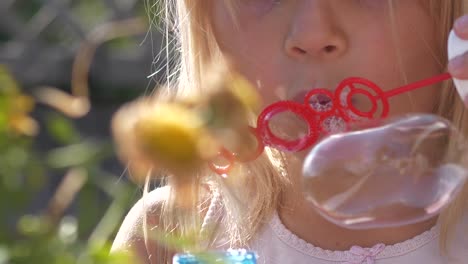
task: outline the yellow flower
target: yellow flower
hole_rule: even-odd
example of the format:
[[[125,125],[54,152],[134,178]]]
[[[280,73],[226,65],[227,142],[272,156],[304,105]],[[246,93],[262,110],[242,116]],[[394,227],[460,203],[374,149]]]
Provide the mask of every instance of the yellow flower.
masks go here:
[[[33,136],[37,134],[39,126],[35,120],[28,115],[34,108],[35,103],[32,97],[22,94],[19,90],[16,81],[12,78],[10,73],[5,66],[0,65],[0,95],[1,103],[0,107],[6,121],[5,123],[7,131],[22,135]]]
[[[184,177],[194,177],[209,162],[216,157],[222,145],[235,152],[247,156],[253,151],[251,146],[255,146],[248,126],[251,115],[258,107],[260,103],[259,97],[252,85],[238,74],[213,74],[207,84],[207,93],[203,96],[194,96],[186,98],[178,98],[170,102],[152,98],[144,98],[121,108],[115,115],[113,119],[113,131],[120,158],[128,165],[134,179],[141,182],[149,170],[166,171],[173,176],[176,181]],[[178,183],[188,182],[183,180]]]
[[[39,127],[36,121],[32,118],[26,115],[10,115],[9,117],[9,121],[8,123],[9,129],[15,133],[28,136],[34,136],[38,133]]]
[[[168,172],[176,177],[188,177],[195,176],[197,170],[204,166],[206,162],[217,154],[219,146],[204,127],[203,120],[198,113],[182,104],[176,103],[156,102],[148,98],[130,104],[119,110],[113,118],[113,131],[115,140],[117,144],[120,157],[124,162],[128,163],[134,179],[141,182],[149,170],[164,171]]]
[[[15,112],[26,113],[31,113],[34,108],[34,104],[35,106],[34,100],[32,97],[21,94],[16,94],[12,99],[12,108],[11,110]]]
[[[217,140],[227,149],[243,157],[252,156],[256,150],[256,138],[252,136],[251,130],[249,128],[250,123],[255,119],[255,115],[259,109],[261,102],[260,97],[255,88],[249,81],[239,74],[235,72],[230,72],[223,74],[213,75],[208,83],[211,93],[206,100],[205,112],[207,127]]]
[[[158,167],[163,167],[174,173],[193,173],[193,170],[198,168],[210,153],[205,152],[205,147],[209,150],[210,146],[202,147],[198,144],[209,136],[203,126],[203,121],[197,113],[174,103],[170,104],[160,104],[156,106],[139,120],[135,125],[135,133],[138,145]]]
[[[235,73],[232,73],[230,78],[228,78],[227,83],[227,87],[243,106],[246,109],[253,112],[257,112],[259,110],[261,101],[260,97],[255,88],[249,81],[239,74]]]

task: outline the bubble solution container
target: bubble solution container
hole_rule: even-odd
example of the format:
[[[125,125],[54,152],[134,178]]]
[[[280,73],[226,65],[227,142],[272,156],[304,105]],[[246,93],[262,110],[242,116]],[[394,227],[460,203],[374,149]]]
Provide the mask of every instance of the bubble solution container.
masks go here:
[[[256,264],[257,257],[255,253],[251,251],[242,249],[238,250],[231,250],[215,252],[210,252],[199,254],[192,254],[188,253],[180,254],[175,255],[173,259],[173,264],[211,264],[215,263],[224,264]]]

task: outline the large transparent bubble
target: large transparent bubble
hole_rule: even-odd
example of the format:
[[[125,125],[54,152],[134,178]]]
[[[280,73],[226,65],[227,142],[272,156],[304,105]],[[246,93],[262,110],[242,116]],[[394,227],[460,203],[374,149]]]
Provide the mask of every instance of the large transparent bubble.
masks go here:
[[[303,186],[306,198],[321,215],[335,224],[353,229],[361,229],[399,226],[423,221],[435,216],[456,197],[465,183],[467,176],[467,148],[463,138],[450,122],[438,116],[425,114],[419,114],[388,120],[383,123],[374,122],[351,132],[336,134],[324,139],[313,148],[305,159],[303,170]]]

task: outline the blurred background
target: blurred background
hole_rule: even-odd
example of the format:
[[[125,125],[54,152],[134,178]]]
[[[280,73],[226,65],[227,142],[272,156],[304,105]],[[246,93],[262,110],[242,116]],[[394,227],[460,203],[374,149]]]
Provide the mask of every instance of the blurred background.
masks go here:
[[[138,0],[0,0],[0,245],[0,263],[127,263],[126,256],[109,257],[107,253],[116,231],[129,208],[142,194],[141,188],[126,179],[125,169],[116,158],[110,134],[110,121],[113,113],[123,104],[141,95],[150,93],[164,76],[165,71],[156,71],[165,65],[164,56],[158,56],[164,45],[160,32],[153,24],[158,20],[158,7],[154,1]],[[89,98],[90,112],[86,111],[88,101],[76,99]]]

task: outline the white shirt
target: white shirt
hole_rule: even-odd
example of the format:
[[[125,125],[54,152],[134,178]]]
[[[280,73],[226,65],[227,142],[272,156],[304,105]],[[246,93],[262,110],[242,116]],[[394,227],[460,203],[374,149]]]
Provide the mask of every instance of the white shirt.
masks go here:
[[[455,264],[462,263],[468,263],[468,221],[465,219],[457,226],[455,235],[449,246],[448,256],[443,256],[440,251],[438,239],[439,237],[439,229],[438,225],[427,231],[415,237],[400,243],[393,245],[387,245],[379,244],[371,248],[362,248],[356,246],[347,251],[333,251],[321,249],[310,244],[301,239],[294,234],[283,225],[278,215],[275,214],[268,225],[265,225],[256,238],[251,241],[250,248],[258,254],[258,264],[281,264],[290,263],[299,264],[303,263],[318,264],[330,264],[334,263],[351,264],[409,264],[417,263],[432,264],[451,263]]]

